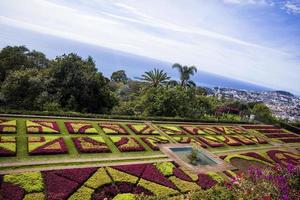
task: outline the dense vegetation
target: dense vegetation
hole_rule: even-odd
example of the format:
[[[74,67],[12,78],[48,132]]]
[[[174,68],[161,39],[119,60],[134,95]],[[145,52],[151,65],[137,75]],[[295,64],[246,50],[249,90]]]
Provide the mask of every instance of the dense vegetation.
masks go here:
[[[269,122],[273,120],[270,110],[264,104],[258,103],[252,103],[234,102],[220,98],[209,96],[204,88],[197,87],[190,77],[198,71],[194,66],[183,66],[177,63],[173,65],[174,70],[178,70],[179,74],[179,81],[171,80],[167,73],[160,69],[156,69],[146,72],[138,80],[132,80],[128,78],[124,70],[120,70],[113,73],[109,79],[103,76],[103,74],[97,70],[96,65],[91,56],[85,59],[73,53],[59,56],[54,59],[47,59],[43,53],[34,50],[32,51],[23,46],[7,46],[0,51],[0,82],[1,86],[0,97],[0,104],[2,109],[26,110],[35,111],[70,111],[84,113],[95,113],[121,115],[179,117],[190,118],[234,120],[237,121],[244,119],[248,119],[251,113],[255,114],[258,120],[263,120]]]

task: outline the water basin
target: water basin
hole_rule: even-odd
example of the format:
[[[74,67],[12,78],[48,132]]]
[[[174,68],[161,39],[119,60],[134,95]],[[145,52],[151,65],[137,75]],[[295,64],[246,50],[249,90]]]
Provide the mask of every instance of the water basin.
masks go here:
[[[190,157],[193,149],[192,147],[173,147],[169,149],[182,160],[187,163],[191,164],[195,166],[207,165],[214,166],[212,165],[217,165],[217,162],[212,158],[207,155],[204,151],[198,150],[196,151],[196,155],[197,159],[193,159],[193,161],[192,162]]]

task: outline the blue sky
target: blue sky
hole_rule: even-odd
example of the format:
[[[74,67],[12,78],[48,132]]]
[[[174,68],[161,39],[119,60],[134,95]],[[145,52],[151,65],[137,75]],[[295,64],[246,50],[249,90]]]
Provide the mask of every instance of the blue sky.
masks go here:
[[[189,65],[194,65],[204,71],[277,89],[287,90],[300,95],[300,0],[164,0],[92,0],[86,1],[80,0],[76,1],[34,0],[21,1],[15,0],[0,0],[0,31],[1,47],[12,43],[12,35],[17,35],[15,39],[20,43],[22,42],[22,30],[32,31],[32,40],[38,43],[40,39],[35,33],[47,34],[59,38],[68,39],[87,44],[110,48],[173,63],[177,62]],[[45,49],[48,41],[42,41],[40,45],[40,49]],[[34,46],[38,51],[39,46]],[[24,44],[31,48],[28,44]]]

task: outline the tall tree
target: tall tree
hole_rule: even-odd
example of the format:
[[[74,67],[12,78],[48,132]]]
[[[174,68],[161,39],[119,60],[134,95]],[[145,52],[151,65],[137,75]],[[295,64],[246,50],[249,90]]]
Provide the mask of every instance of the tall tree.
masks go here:
[[[195,83],[190,80],[190,76],[195,74],[197,72],[197,68],[194,66],[183,66],[177,63],[176,63],[171,67],[174,69],[178,69],[178,70],[180,74],[181,86],[185,87],[188,86],[195,86]]]
[[[50,76],[52,81],[49,84],[49,93],[57,97],[61,106],[71,110],[82,112],[101,113],[109,111],[115,104],[116,100],[110,91],[108,85],[109,80],[106,79],[102,74],[103,73],[98,72],[94,62],[90,56],[88,59],[82,59],[79,55],[73,54],[64,55],[56,58],[50,65]]]
[[[124,70],[119,70],[114,72],[113,72],[111,76],[111,80],[117,82],[123,82],[124,84],[127,83],[128,79],[128,78]]]
[[[141,77],[140,80],[144,81],[150,84],[151,86],[156,87],[163,84],[167,83],[170,78],[170,77],[167,76],[167,73],[162,70],[156,69],[156,68],[153,70],[151,70],[142,75],[142,79]]]

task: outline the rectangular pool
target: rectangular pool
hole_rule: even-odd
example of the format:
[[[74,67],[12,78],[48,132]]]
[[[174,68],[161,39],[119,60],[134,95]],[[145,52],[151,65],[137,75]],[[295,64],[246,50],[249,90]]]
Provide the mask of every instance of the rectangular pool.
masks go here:
[[[169,149],[175,154],[182,160],[187,163],[197,166],[202,165],[214,165],[218,164],[211,158],[205,154],[206,153],[198,149],[196,152],[197,159],[191,159],[191,155],[193,148],[191,147],[173,147]]]

